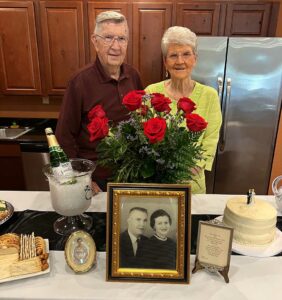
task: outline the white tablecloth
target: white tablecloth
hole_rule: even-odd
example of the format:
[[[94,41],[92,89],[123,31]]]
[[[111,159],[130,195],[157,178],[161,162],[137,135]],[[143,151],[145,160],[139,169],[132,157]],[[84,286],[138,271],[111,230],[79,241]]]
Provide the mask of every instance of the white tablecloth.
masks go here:
[[[257,258],[242,256],[232,256],[229,273],[230,283],[226,284],[220,275],[207,273],[206,271],[199,271],[191,276],[191,285],[179,284],[105,282],[105,276],[106,254],[99,251],[96,266],[87,273],[77,275],[65,263],[63,251],[51,251],[50,256],[51,272],[42,276],[10,282],[0,283],[0,299],[102,299],[115,299],[119,300],[136,299],[152,299],[156,300],[173,299],[209,299],[240,300],[245,299],[252,300],[267,299],[276,300],[281,299],[282,269],[282,257]],[[16,210],[32,209],[37,210],[52,210],[48,192],[16,192],[0,191],[0,198],[12,203]],[[226,201],[231,196],[221,195],[197,195],[192,197],[192,214],[222,214]],[[92,199],[92,204],[89,211],[106,211],[106,194],[102,193]],[[274,205],[274,196],[259,196],[269,201]],[[195,256],[191,255],[191,269],[193,268]]]

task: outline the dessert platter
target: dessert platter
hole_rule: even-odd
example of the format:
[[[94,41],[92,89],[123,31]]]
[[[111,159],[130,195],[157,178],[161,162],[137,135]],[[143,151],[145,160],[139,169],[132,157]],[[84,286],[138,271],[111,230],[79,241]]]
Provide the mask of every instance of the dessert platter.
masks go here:
[[[277,211],[271,204],[263,200],[255,198],[251,191],[247,199],[243,196],[237,196],[229,199],[224,210],[223,216],[218,217],[217,220],[222,222],[226,226],[234,228],[232,247],[232,251],[240,254],[257,257],[267,257],[276,255],[282,252],[282,232],[276,227],[277,219]]]
[[[10,203],[3,200],[0,200],[0,225],[4,224],[4,223],[10,219],[14,212],[14,207]]]
[[[42,275],[50,272],[49,251],[49,245],[47,240],[39,236],[35,236],[34,233],[30,234],[23,234],[7,233],[0,236],[0,283],[31,277]]]

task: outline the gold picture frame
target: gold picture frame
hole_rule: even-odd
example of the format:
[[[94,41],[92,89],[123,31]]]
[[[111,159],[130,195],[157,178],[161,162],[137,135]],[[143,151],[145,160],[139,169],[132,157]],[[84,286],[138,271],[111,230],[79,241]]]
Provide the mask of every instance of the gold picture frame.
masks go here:
[[[107,268],[106,276],[108,281],[130,281],[174,283],[190,283],[190,248],[191,226],[191,189],[189,185],[177,184],[141,184],[119,183],[108,183],[107,192]]]
[[[68,265],[73,271],[77,273],[81,273],[88,272],[93,266],[96,262],[96,246],[95,242],[90,234],[83,230],[77,230],[70,234],[66,242],[64,252],[66,261]]]

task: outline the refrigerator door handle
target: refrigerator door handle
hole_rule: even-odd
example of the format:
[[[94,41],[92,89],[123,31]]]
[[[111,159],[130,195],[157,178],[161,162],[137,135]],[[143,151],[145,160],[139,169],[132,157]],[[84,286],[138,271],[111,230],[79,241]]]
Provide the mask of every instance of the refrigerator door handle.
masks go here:
[[[220,151],[224,151],[226,139],[227,125],[227,113],[229,109],[229,105],[231,92],[231,78],[227,78],[227,91],[224,103],[223,121],[222,131],[221,136],[221,142],[219,147]]]
[[[218,89],[218,95],[221,102],[222,93],[223,89],[223,79],[222,77],[218,77],[217,79]]]

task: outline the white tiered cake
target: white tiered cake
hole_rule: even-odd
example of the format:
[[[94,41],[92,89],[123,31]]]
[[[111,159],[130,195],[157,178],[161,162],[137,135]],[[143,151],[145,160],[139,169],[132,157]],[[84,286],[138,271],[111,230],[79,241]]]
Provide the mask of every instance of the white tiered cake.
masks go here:
[[[246,197],[241,196],[237,196],[228,200],[226,207],[224,211],[223,219],[223,223],[226,225],[234,228],[234,232],[233,237],[236,242],[240,244],[251,246],[261,246],[269,244],[273,241],[275,234],[277,218],[277,213],[274,207],[270,204],[264,201],[257,198],[247,205],[247,201]]]

